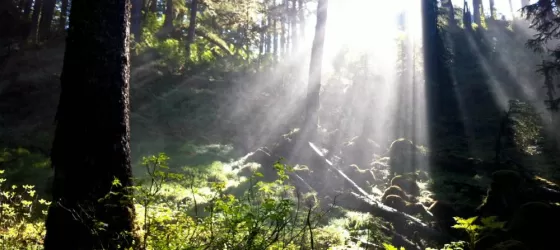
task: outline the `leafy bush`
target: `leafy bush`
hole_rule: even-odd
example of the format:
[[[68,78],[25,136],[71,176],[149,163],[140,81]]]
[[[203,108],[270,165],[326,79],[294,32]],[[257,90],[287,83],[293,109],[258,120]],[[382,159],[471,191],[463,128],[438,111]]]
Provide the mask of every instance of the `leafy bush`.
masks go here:
[[[7,180],[3,178],[0,178],[0,248],[8,250],[31,249],[42,249],[42,244],[45,233],[45,227],[44,220],[47,212],[46,210],[50,202],[38,198],[34,189],[34,186],[26,185],[19,187],[16,184],[9,187],[5,184]],[[0,170],[0,177],[4,174],[4,170]]]

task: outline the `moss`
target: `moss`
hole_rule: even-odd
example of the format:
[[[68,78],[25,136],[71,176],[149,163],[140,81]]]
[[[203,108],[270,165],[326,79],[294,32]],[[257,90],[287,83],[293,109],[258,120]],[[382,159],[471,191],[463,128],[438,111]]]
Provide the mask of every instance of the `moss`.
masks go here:
[[[394,177],[391,179],[391,186],[398,186],[408,194],[415,196],[421,195],[420,194],[420,188],[413,177],[403,175],[399,175]]]
[[[399,211],[405,211],[409,203],[399,196],[395,195],[388,195],[385,199],[383,203],[384,204],[395,209]]]
[[[410,201],[411,200],[409,196],[407,195],[405,191],[404,191],[398,186],[391,186],[385,190],[383,195],[381,199],[383,203],[389,194],[390,195],[396,195],[400,197],[406,201]]]
[[[417,151],[412,141],[402,138],[394,141],[391,145],[389,150],[390,158],[389,162],[391,174],[401,175],[402,174],[416,171],[413,167],[415,152]]]

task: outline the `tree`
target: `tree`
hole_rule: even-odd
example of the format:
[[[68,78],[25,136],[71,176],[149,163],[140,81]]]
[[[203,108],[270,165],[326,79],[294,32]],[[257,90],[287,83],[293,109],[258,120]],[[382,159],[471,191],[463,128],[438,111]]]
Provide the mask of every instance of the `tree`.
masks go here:
[[[496,12],[495,5],[495,1],[493,0],[489,0],[490,16],[491,19],[494,20],[496,19],[496,15],[495,10]]]
[[[198,0],[192,0],[190,7],[189,24],[186,41],[186,58],[187,64],[190,60],[191,52],[191,46],[194,41],[195,37],[196,25],[196,18],[198,10]]]
[[[169,35],[169,34],[173,29],[173,21],[175,18],[175,13],[173,4],[173,0],[166,0],[165,18],[164,21],[162,33],[164,35]]]
[[[474,23],[475,23],[480,26],[481,24],[481,10],[482,4],[481,0],[473,0],[472,3],[473,13],[472,11],[473,19]]]
[[[130,0],[74,0],[71,7],[70,22],[61,78],[61,91],[60,100],[56,116],[57,126],[51,154],[52,165],[54,169],[53,194],[53,204],[49,209],[46,225],[45,249],[129,249],[133,243],[133,230],[134,208],[131,196],[132,178],[129,141],[129,36]]]
[[[37,34],[39,26],[39,20],[41,11],[42,1],[43,0],[35,0],[33,6],[33,11],[31,19],[31,24],[30,29],[29,40],[32,42],[36,42],[37,38]]]
[[[468,31],[472,30],[472,24],[471,13],[468,6],[467,2],[466,0],[464,1],[463,14],[463,26],[466,28],[464,29]]]
[[[317,19],[315,31],[315,36],[313,41],[310,64],[309,81],[307,91],[307,112],[305,122],[306,126],[314,131],[318,126],[318,120],[319,98],[321,84],[322,64],[324,45],[325,40],[328,4],[328,0],[319,0],[317,7]]]
[[[142,12],[144,1],[142,0],[132,0],[131,19],[130,33],[134,35],[134,39],[138,42],[139,41],[141,41],[142,31]]]
[[[43,0],[43,2],[39,26],[39,39],[42,41],[48,39],[51,33],[51,27],[55,8],[56,4],[56,0]]]
[[[560,73],[560,46],[556,45],[552,48],[547,47],[549,46],[551,41],[556,41],[560,36],[560,21],[557,14],[554,14],[554,9],[558,8],[556,1],[548,0],[539,0],[538,2],[524,7],[522,9],[527,19],[531,21],[530,27],[535,29],[537,33],[532,39],[529,39],[527,43],[528,47],[539,53],[547,53],[550,59],[546,60],[543,60],[542,64],[538,65],[538,71],[545,76],[545,87],[547,90],[547,100],[545,101],[547,108],[552,111],[556,111],[560,110],[560,97],[556,97],[557,87],[553,82],[552,78],[557,77]]]

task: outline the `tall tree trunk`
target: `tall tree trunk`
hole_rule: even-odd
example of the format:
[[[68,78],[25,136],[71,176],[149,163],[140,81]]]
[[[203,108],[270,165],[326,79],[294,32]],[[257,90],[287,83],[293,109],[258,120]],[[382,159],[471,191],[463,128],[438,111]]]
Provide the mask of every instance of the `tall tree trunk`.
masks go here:
[[[190,63],[191,51],[191,46],[193,43],[195,38],[196,24],[196,20],[198,9],[198,0],[192,0],[190,8],[189,23],[186,42],[186,64]]]
[[[265,29],[266,25],[264,15],[263,18],[261,20],[259,32],[260,41],[259,42],[259,55],[263,55],[265,51]]]
[[[277,59],[279,52],[279,36],[277,24],[277,18],[275,17],[274,16],[272,24],[273,34],[272,33],[273,39],[273,53],[275,60]]]
[[[463,24],[465,28],[465,30],[470,31],[472,30],[472,18],[467,1],[466,0],[464,1],[463,12]]]
[[[35,0],[34,3],[33,7],[33,11],[30,29],[30,33],[29,38],[30,42],[36,42],[37,40],[39,25],[39,19],[41,15],[42,0]]]
[[[271,9],[270,0],[265,0],[265,4],[267,19],[267,24],[266,35],[267,39],[266,40],[266,52],[267,54],[271,53],[272,49],[272,37],[271,32],[272,28],[272,13]]]
[[[56,117],[57,123],[51,156],[52,164],[54,169],[53,202],[49,210],[46,226],[45,250],[74,249],[128,249],[132,247],[134,210],[132,198],[132,177],[130,153],[129,108],[129,36],[130,0],[74,0],[71,7],[70,24],[61,78],[61,96]],[[91,231],[101,224],[105,225],[101,230]],[[113,184],[115,180],[119,181],[119,185]]]
[[[473,13],[472,11],[473,18],[475,23],[480,26],[481,24],[481,0],[474,0],[472,1],[473,7]]]
[[[54,12],[54,11],[56,4],[56,0],[43,0],[43,2],[40,20],[39,27],[39,38],[42,42],[43,41],[48,39],[51,33],[51,28]]]
[[[61,10],[59,20],[59,31],[65,31],[66,27],[67,20],[68,8],[69,0],[61,0]]]
[[[162,29],[162,34],[167,36],[168,35],[173,31],[173,20],[175,19],[174,12],[173,4],[173,0],[166,0],[166,6],[164,23]]]
[[[451,26],[456,26],[457,24],[456,20],[455,19],[455,10],[453,5],[452,0],[446,0],[442,3],[447,10],[448,12],[448,21]]]
[[[307,91],[307,110],[305,122],[305,126],[313,131],[315,131],[318,127],[318,113],[320,105],[319,98],[321,83],[322,66],[324,45],[325,40],[327,16],[328,12],[328,0],[319,0],[317,7],[317,20],[311,54],[309,77],[309,81]]]
[[[134,39],[138,42],[142,40],[142,21],[143,17],[142,16],[142,10],[144,6],[144,1],[142,0],[131,0],[132,7],[131,8],[131,16],[130,33],[134,35]]]
[[[496,20],[496,16],[495,1],[493,0],[489,0],[490,16],[490,17],[492,20]]]
[[[27,0],[25,3],[25,5],[23,11],[23,15],[25,19],[25,20],[29,20],[34,1],[30,0]]]

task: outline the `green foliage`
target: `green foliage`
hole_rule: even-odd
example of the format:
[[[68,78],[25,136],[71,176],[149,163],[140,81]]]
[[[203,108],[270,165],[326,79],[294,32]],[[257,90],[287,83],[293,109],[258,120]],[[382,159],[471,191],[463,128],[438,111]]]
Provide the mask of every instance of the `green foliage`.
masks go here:
[[[31,249],[42,249],[42,243],[45,233],[45,226],[44,221],[46,217],[47,209],[51,202],[39,198],[36,193],[34,186],[28,185],[19,186],[15,185],[10,186],[6,185],[6,179],[2,178],[5,170],[0,170],[0,248],[8,250]]]
[[[505,222],[500,222],[496,220],[498,218],[495,216],[490,216],[492,217],[481,218],[481,225],[475,224],[478,218],[479,217],[473,217],[466,219],[458,217],[454,217],[457,224],[453,226],[453,228],[460,229],[464,231],[469,235],[469,239],[468,244],[470,249],[474,249],[476,242],[484,232],[487,232],[491,230],[500,229],[504,228]]]

